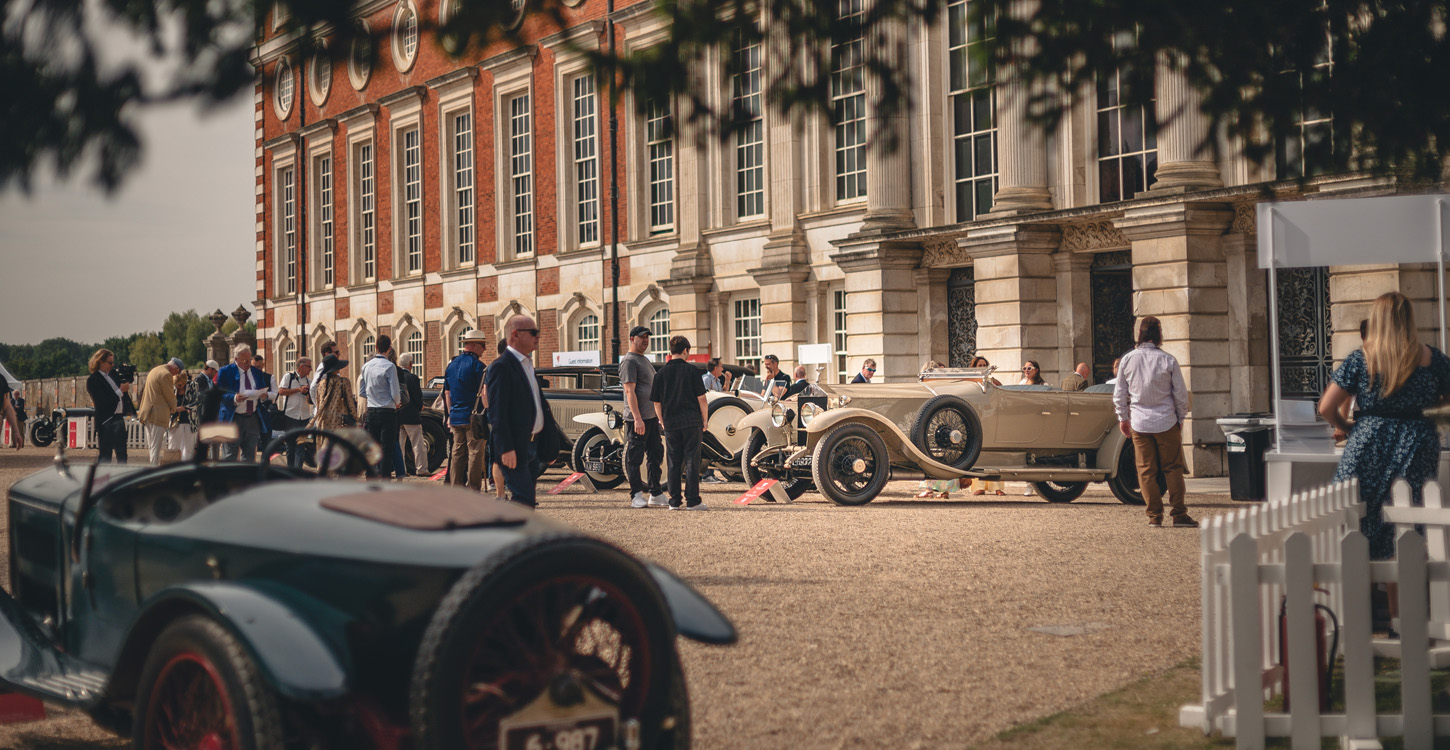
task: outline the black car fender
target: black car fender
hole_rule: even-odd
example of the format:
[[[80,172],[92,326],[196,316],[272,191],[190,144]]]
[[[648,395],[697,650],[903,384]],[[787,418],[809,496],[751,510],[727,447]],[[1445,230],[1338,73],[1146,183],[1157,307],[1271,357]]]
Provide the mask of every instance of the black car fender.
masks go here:
[[[230,630],[252,657],[266,681],[282,696],[300,701],[316,701],[340,698],[350,691],[351,660],[339,652],[297,608],[257,588],[241,583],[225,581],[201,581],[169,587],[148,599],[131,625],[111,680],[111,698],[118,698],[117,689],[133,690],[154,641],[161,631],[179,616],[202,613]]]
[[[642,561],[661,591],[680,635],[703,643],[725,645],[735,643],[738,637],[736,630],[728,618],[689,584],[668,570],[652,562]]]

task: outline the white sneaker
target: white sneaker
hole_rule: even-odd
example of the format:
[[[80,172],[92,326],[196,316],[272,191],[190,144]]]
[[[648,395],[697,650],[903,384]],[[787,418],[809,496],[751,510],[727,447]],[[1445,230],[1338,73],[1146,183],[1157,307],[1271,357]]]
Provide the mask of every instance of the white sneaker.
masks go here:
[[[648,498],[648,507],[665,507],[669,506],[669,500],[667,494],[661,493]]]
[[[710,508],[702,502],[692,506],[686,506],[682,509],[689,511],[706,511]]]
[[[647,507],[648,501],[644,492],[636,492],[631,499],[630,507],[635,508],[643,508]]]

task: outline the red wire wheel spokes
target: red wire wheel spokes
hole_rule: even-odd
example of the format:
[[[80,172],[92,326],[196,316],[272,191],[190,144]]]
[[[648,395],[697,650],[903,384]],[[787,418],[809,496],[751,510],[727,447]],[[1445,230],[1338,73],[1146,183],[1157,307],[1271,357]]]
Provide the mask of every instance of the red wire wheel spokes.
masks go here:
[[[635,603],[611,582],[592,576],[571,574],[534,583],[500,607],[478,632],[472,654],[464,666],[462,704],[463,733],[469,750],[492,750],[497,747],[500,721],[532,702],[560,677],[568,678],[619,708],[621,719],[640,715],[650,694],[655,659],[645,620]]]
[[[175,655],[163,666],[152,687],[152,698],[145,717],[145,739],[141,750],[238,750],[241,746],[238,737],[235,716],[216,668],[202,655],[192,652],[184,652]]]

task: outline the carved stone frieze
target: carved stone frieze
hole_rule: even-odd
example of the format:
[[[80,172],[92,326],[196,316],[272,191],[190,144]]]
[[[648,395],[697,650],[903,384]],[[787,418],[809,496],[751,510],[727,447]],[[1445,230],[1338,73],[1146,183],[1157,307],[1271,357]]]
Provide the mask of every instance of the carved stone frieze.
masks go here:
[[[1097,252],[1131,247],[1131,243],[1127,238],[1114,224],[1112,220],[1104,220],[1075,224],[1061,224],[1063,249],[1072,252]]]
[[[1229,230],[1229,234],[1257,234],[1257,226],[1256,203],[1241,203],[1234,206],[1234,216]]]
[[[958,243],[961,235],[953,235],[934,237],[921,241],[924,251],[920,267],[927,268],[949,268],[969,265],[973,260],[965,249],[961,248]]]

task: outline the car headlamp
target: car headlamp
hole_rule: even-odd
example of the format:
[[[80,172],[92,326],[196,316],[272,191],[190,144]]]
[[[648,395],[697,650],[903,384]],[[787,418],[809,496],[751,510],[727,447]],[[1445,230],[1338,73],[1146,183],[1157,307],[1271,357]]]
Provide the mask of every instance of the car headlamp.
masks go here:
[[[852,401],[851,397],[847,395],[838,395],[837,400],[836,407],[844,407]]]
[[[612,430],[618,430],[623,426],[624,422],[622,414],[612,410],[607,413],[607,425]]]
[[[824,410],[821,406],[813,402],[808,402],[801,407],[800,422],[802,426],[808,426],[815,417]]]
[[[771,425],[777,428],[783,427],[787,419],[784,407],[778,403],[771,404]]]

